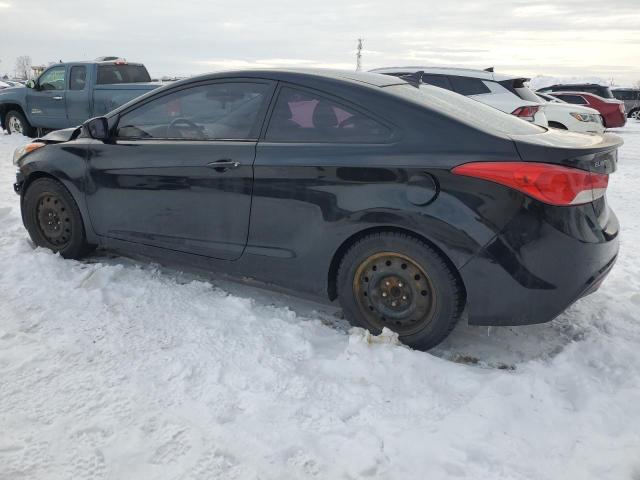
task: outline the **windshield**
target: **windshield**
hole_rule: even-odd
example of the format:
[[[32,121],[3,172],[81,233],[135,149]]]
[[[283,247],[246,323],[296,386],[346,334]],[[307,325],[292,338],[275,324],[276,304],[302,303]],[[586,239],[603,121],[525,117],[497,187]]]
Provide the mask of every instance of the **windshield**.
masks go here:
[[[545,129],[536,125],[459,94],[440,88],[428,85],[422,85],[418,88],[407,84],[384,87],[387,91],[412,102],[429,108],[467,124],[484,130],[491,129],[505,134],[518,135],[538,134],[546,131]]]
[[[151,79],[146,69],[143,65],[120,64],[107,64],[98,66],[97,84],[109,84],[132,83],[150,82]]]

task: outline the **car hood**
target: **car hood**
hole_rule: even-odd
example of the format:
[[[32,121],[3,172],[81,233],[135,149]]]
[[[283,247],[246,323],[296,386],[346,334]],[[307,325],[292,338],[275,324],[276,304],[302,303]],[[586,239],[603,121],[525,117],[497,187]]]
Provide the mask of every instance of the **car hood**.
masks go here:
[[[69,141],[76,137],[81,127],[73,127],[71,128],[57,130],[53,131],[42,137],[37,140],[42,141],[48,143],[60,143]]]

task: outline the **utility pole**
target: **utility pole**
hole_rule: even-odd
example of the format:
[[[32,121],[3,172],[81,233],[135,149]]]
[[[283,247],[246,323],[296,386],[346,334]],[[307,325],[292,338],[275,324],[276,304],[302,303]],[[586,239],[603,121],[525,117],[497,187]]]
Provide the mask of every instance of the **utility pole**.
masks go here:
[[[362,66],[361,63],[362,54],[363,42],[363,38],[358,38],[357,50],[356,59],[357,63],[356,64],[356,71],[361,71]]]

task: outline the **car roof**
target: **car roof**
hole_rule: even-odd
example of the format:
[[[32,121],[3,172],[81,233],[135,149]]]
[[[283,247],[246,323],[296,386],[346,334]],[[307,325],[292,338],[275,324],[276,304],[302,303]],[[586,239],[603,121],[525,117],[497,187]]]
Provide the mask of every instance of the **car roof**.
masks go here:
[[[187,83],[197,80],[202,80],[233,77],[240,78],[263,78],[281,81],[302,82],[306,80],[328,80],[341,81],[346,83],[366,85],[376,87],[383,87],[401,84],[406,84],[407,82],[399,78],[375,73],[346,70],[315,68],[265,68],[263,69],[229,70],[225,70],[188,78],[175,83]]]
[[[498,81],[526,78],[519,75],[501,74],[486,70],[457,67],[431,66],[406,66],[402,67],[389,67],[373,69],[369,72],[388,74],[396,73],[414,73],[420,71],[430,74],[452,75],[461,76]]]
[[[554,88],[559,87],[579,87],[584,86],[595,87],[610,88],[606,85],[605,85],[594,83],[571,83],[567,84],[556,84],[549,86],[541,88],[542,89]]]

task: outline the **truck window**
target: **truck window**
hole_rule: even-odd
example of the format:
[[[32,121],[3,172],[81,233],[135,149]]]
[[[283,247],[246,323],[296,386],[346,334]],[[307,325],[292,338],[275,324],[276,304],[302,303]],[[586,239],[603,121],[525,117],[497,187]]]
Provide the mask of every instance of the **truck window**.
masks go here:
[[[38,80],[38,86],[40,90],[65,90],[65,66],[58,66],[50,69],[44,72]]]
[[[97,71],[97,84],[109,84],[132,83],[150,82],[151,79],[146,69],[143,65],[120,64],[107,64],[105,65],[99,65]]]
[[[69,90],[84,90],[86,83],[86,66],[74,66],[70,70]]]

